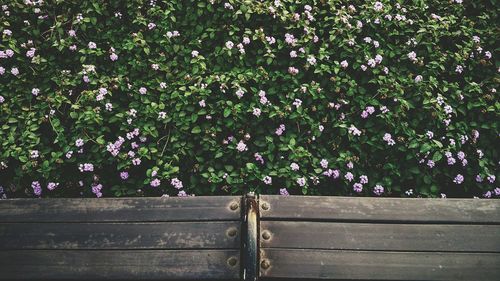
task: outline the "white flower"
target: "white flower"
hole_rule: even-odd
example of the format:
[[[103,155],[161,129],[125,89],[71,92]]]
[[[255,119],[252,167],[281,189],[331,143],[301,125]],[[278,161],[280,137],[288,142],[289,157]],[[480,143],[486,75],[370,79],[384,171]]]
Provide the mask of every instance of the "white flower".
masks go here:
[[[226,48],[231,49],[234,47],[234,43],[231,41],[227,41],[225,44]]]
[[[346,68],[348,67],[348,62],[345,60],[344,60],[340,63],[341,67]]]

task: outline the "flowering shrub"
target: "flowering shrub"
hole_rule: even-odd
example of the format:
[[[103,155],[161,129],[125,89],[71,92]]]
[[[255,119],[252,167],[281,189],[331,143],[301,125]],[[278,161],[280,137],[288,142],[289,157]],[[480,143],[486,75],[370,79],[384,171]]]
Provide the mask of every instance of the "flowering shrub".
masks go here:
[[[452,197],[500,197],[498,181],[498,87],[498,19],[493,1],[334,1],[330,0],[302,1],[291,0],[259,1],[242,0],[182,1],[131,0],[125,1],[66,1],[14,0],[2,6],[0,28],[0,196],[96,196],[241,194],[249,190],[270,194],[286,194]]]

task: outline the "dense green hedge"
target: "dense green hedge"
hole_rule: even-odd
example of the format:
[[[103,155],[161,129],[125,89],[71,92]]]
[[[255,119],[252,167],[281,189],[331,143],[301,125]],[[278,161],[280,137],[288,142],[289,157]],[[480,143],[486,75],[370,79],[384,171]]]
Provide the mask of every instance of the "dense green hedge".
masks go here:
[[[7,196],[72,196],[197,195],[240,194],[252,189],[260,193],[385,196],[463,197],[498,197],[499,145],[499,102],[497,90],[500,67],[498,56],[499,21],[495,1],[427,0],[403,1],[279,1],[234,0],[190,1],[184,0],[154,1],[57,0],[51,1],[13,0],[3,2],[0,18],[0,184]]]

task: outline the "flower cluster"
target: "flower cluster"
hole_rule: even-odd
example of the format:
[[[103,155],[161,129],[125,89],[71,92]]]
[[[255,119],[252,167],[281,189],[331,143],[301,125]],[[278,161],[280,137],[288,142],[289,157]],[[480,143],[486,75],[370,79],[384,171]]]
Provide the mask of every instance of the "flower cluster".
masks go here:
[[[275,194],[429,197],[500,197],[498,140],[499,136],[498,53],[496,9],[487,1],[205,1],[190,5],[180,1],[148,1],[138,6],[137,1],[90,1],[6,1],[0,12],[0,142],[0,197],[32,196],[36,197],[174,196],[242,194],[250,191]]]

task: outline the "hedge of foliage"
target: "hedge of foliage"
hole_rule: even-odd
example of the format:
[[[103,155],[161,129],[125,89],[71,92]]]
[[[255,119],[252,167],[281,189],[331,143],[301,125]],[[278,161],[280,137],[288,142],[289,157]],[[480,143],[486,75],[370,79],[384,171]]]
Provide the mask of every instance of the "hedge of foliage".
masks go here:
[[[500,68],[498,57],[499,19],[494,1],[431,0],[397,1],[278,0],[272,1],[240,0],[182,1],[131,0],[123,1],[87,0],[13,0],[3,1],[0,18],[0,183],[8,197],[22,196],[47,197],[70,196],[174,196],[240,194],[250,190],[270,194],[454,197],[498,197],[499,147],[499,101],[497,91]]]

